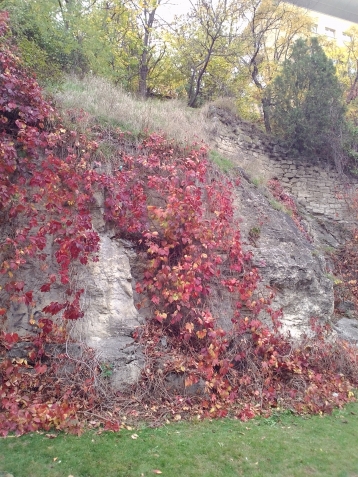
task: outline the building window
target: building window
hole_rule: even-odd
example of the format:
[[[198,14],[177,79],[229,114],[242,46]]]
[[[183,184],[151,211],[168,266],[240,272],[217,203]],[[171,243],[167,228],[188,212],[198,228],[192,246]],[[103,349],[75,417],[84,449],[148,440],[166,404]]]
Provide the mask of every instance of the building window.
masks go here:
[[[325,27],[325,34],[330,37],[333,38],[335,38],[336,31],[335,30],[331,28]]]
[[[343,32],[343,39],[346,41],[351,41],[352,39],[352,38],[351,34],[346,33],[348,32]]]
[[[317,24],[313,24],[311,30],[313,34],[317,34],[318,30],[318,26]]]

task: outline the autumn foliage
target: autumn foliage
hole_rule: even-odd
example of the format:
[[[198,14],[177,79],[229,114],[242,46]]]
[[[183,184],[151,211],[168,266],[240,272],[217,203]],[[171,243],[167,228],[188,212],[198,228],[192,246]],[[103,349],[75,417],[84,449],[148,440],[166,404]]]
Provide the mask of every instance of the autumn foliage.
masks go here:
[[[118,130],[114,139],[118,147],[118,158],[111,164],[94,164],[100,133],[90,130],[87,135],[65,129],[50,102],[45,101],[36,82],[22,67],[7,36],[7,18],[3,13],[0,18],[1,45],[0,104],[0,220],[1,224],[0,267],[2,282],[0,313],[5,320],[12,303],[24,303],[31,309],[35,308],[34,294],[49,292],[55,284],[63,287],[66,299],[44,306],[41,320],[31,320],[37,335],[21,339],[28,345],[28,360],[4,359],[0,364],[0,434],[51,428],[79,431],[81,416],[102,407],[99,400],[104,399],[98,387],[99,369],[85,370],[82,362],[74,363],[73,376],[82,377],[78,381],[65,379],[60,364],[67,356],[50,357],[48,343],[62,343],[67,339],[64,321],[82,318],[81,297],[83,290],[75,288],[71,279],[77,264],[85,265],[95,259],[101,242],[92,222],[92,212],[98,192],[104,199],[104,218],[115,237],[130,239],[147,265],[135,289],[142,299],[137,305],[147,310],[147,324],[136,331],[136,339],[144,345],[147,361],[141,381],[126,397],[126,406],[133,404],[133,417],[152,406],[154,415],[184,414],[217,417],[230,413],[244,420],[275,407],[288,407],[299,412],[322,412],[353,399],[352,389],[358,382],[355,352],[349,346],[326,339],[327,330],[314,323],[315,334],[294,346],[289,338],[280,332],[280,311],[270,309],[271,290],[264,297],[257,293],[258,273],[251,263],[251,255],[243,251],[238,224],[233,219],[233,193],[236,183],[224,178],[207,163],[205,146],[195,145],[187,150],[180,150],[159,135],[148,136],[131,155],[121,147],[126,136]],[[214,290],[219,289],[232,297],[232,331],[226,332],[218,326],[211,302]],[[25,264],[38,267],[44,278],[38,290],[32,290],[20,277]],[[170,395],[165,386],[166,376],[175,373],[184,378],[183,396]],[[2,351],[9,350],[20,340],[18,335],[2,332],[0,344]],[[199,394],[186,399],[187,389],[204,382]],[[271,319],[270,325],[263,324],[257,317],[263,310]],[[114,406],[120,414],[121,396],[112,396]],[[120,429],[119,421],[107,420],[107,428]],[[159,345],[164,335],[167,341],[166,351]],[[54,253],[55,263],[49,261],[49,253]]]

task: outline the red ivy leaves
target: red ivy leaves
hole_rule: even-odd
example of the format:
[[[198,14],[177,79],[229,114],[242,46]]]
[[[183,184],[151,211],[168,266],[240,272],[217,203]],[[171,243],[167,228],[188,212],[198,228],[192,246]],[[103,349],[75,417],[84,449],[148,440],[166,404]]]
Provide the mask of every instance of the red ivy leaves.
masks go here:
[[[12,226],[13,235],[8,234],[0,244],[0,273],[8,278],[4,288],[10,300],[32,305],[34,295],[19,278],[21,269],[29,260],[37,260],[45,275],[39,291],[47,294],[55,282],[67,287],[68,300],[64,303],[52,302],[42,310],[45,315],[75,320],[82,316],[80,300],[83,290],[73,291],[70,286],[70,269],[74,261],[85,265],[99,250],[99,237],[92,225],[91,211],[96,191],[104,195],[104,218],[120,237],[131,239],[142,253],[147,265],[142,279],[136,286],[136,292],[146,294],[151,304],[146,333],[151,337],[153,355],[159,355],[155,345],[164,332],[170,341],[172,353],[168,369],[186,373],[186,386],[195,384],[204,378],[207,396],[200,405],[204,415],[225,416],[229,405],[240,402],[239,418],[246,419],[290,396],[295,408],[302,412],[327,410],[327,406],[347,401],[352,384],[358,381],[350,365],[356,360],[350,349],[346,348],[348,378],[341,377],[339,367],[334,364],[324,373],[318,363],[330,361],[337,351],[332,345],[323,344],[321,332],[312,353],[301,347],[293,351],[290,341],[278,332],[279,312],[274,312],[267,306],[270,300],[254,298],[259,275],[251,265],[251,256],[242,250],[239,228],[233,220],[232,183],[216,175],[206,160],[206,148],[197,146],[190,151],[179,151],[158,134],[143,140],[135,157],[122,153],[112,174],[101,173],[91,168],[90,159],[98,144],[74,132],[64,130],[51,105],[43,99],[39,86],[22,68],[8,40],[2,36],[0,57],[0,226]],[[69,403],[70,389],[59,400],[59,394],[43,400],[39,391],[41,381],[51,370],[42,363],[49,334],[55,335],[52,320],[43,317],[38,324],[40,332],[28,354],[35,367],[35,377],[23,372],[24,364],[5,362],[0,367],[4,383],[0,389],[2,416],[1,433],[12,431],[21,433],[44,428],[77,426],[76,415],[78,403]],[[237,305],[233,317],[234,331],[227,334],[218,327],[210,305],[215,287],[230,293]],[[291,210],[297,226],[305,233],[292,200],[275,180],[270,182],[273,194]],[[270,313],[275,325],[273,333],[258,320],[240,316],[240,309],[255,317],[263,308]],[[53,244],[57,266],[56,273],[47,273],[47,246]],[[0,343],[8,350],[17,340],[17,335],[2,334]],[[7,33],[7,17],[3,12],[0,16],[0,34]],[[297,390],[297,375],[301,376],[302,391]],[[6,308],[2,305],[0,316],[6,315]],[[260,391],[253,385],[255,381],[261,383]],[[117,422],[106,426],[117,430]],[[27,397],[30,388],[33,402]],[[337,399],[331,398],[339,390]],[[147,366],[145,372],[151,376]]]
[[[63,334],[57,326],[49,319],[40,319],[38,323],[39,334],[30,342],[22,341],[22,344],[28,344],[27,351],[27,358],[5,359],[0,366],[0,436],[6,436],[9,432],[13,432],[17,435],[42,429],[47,430],[53,427],[64,430],[74,432],[80,432],[80,424],[77,418],[77,412],[79,408],[79,403],[72,394],[71,387],[64,389],[54,377],[56,365],[61,360],[57,359],[57,363],[50,362],[54,368],[50,370],[48,365],[41,362],[46,355],[45,350],[46,343],[63,342]],[[0,337],[0,344],[8,349],[21,340],[17,334],[2,333]]]
[[[0,16],[0,63],[1,67],[0,80],[0,218],[6,225],[10,224],[14,234],[12,238],[8,236],[0,245],[0,274],[8,276],[9,282],[3,287],[9,296],[9,301],[23,302],[29,306],[33,301],[33,291],[24,289],[26,285],[15,279],[14,275],[29,259],[47,263],[46,247],[50,241],[55,242],[55,256],[58,267],[57,275],[58,281],[65,285],[69,284],[69,265],[76,260],[86,265],[90,256],[98,251],[99,237],[92,227],[90,212],[93,196],[91,188],[94,178],[86,162],[89,157],[88,151],[93,151],[97,145],[88,142],[84,137],[80,138],[83,153],[81,158],[74,153],[73,143],[79,140],[76,134],[63,129],[52,106],[44,100],[41,90],[35,80],[28,75],[15,55],[16,50],[5,35],[8,31],[6,13],[2,12]],[[82,316],[79,304],[79,299],[77,295],[71,300],[58,307],[57,312],[64,310],[64,316],[71,320]],[[40,287],[40,292],[49,292],[52,284],[57,278],[49,277],[44,272],[44,283]],[[51,307],[50,313],[54,314],[55,308]]]

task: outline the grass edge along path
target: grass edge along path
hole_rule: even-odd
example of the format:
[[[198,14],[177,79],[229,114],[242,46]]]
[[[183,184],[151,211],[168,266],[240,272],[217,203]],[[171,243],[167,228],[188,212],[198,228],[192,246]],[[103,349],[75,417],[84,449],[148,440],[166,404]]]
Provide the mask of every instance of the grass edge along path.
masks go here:
[[[249,476],[301,477],[309,475],[330,477],[358,477],[358,402],[334,412],[331,416],[312,416],[304,418],[287,413],[275,414],[266,420],[261,418],[245,422],[227,419],[199,422],[182,422],[154,429],[149,427],[125,430],[115,433],[102,433],[88,432],[80,437],[71,435],[38,433],[23,436],[0,439],[0,477],[5,471],[16,477],[145,477],[157,474],[170,477],[216,477]]]

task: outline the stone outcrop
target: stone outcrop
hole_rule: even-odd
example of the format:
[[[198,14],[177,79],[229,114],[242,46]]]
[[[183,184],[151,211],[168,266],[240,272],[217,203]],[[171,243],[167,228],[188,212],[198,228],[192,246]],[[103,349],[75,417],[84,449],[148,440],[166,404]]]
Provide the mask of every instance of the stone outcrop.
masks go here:
[[[230,159],[241,175],[241,185],[236,190],[237,212],[240,219],[240,228],[245,246],[253,251],[255,264],[260,271],[263,281],[262,286],[270,285],[276,293],[275,305],[283,310],[285,328],[296,334],[306,330],[310,316],[329,321],[333,318],[334,305],[333,284],[329,277],[332,270],[329,262],[324,257],[325,250],[335,248],[343,244],[355,222],[345,199],[357,189],[357,181],[337,173],[333,165],[324,165],[302,157],[290,157],[289,153],[275,140],[269,137],[253,125],[236,118],[228,111],[212,108],[209,114],[210,128],[214,132],[212,146],[225,157]],[[265,186],[271,178],[277,178],[288,193],[292,194],[302,219],[302,224],[313,241],[309,242],[296,226],[286,210],[273,198]],[[349,333],[345,322],[343,337],[347,337]],[[342,324],[337,330],[344,329]]]
[[[211,130],[216,131],[211,144],[225,156],[232,158],[246,173],[255,182],[265,184],[269,179],[278,178],[284,186],[297,200],[299,205],[304,206],[306,212],[324,220],[328,220],[348,224],[353,221],[345,199],[352,192],[356,190],[358,181],[338,173],[333,164],[324,164],[311,158],[299,157],[294,157],[274,139],[267,136],[254,125],[250,124],[235,117],[228,111],[212,108],[210,112]]]
[[[332,167],[323,167],[305,160],[292,159],[281,146],[250,125],[234,118],[228,112],[212,109],[209,121],[214,132],[213,145],[223,156],[230,158],[237,169],[235,173],[241,174],[241,183],[235,189],[236,218],[239,222],[244,248],[252,251],[255,265],[259,270],[262,280],[259,293],[268,294],[268,287],[275,292],[274,308],[283,308],[283,325],[295,335],[307,330],[309,319],[313,316],[329,321],[333,313],[333,282],[327,277],[331,270],[323,255],[324,247],[336,247],[343,242],[346,231],[351,225],[351,218],[345,202],[339,194],[341,190],[354,190],[355,184],[351,182],[347,185]],[[99,195],[94,213],[94,226],[100,235],[101,243],[98,262],[92,262],[86,267],[80,267],[73,278],[75,287],[85,289],[82,301],[84,318],[74,323],[71,333],[74,339],[95,349],[99,361],[110,373],[113,387],[117,390],[136,381],[144,364],[144,356],[132,338],[132,332],[142,322],[135,307],[134,279],[136,256],[130,243],[115,239],[111,231],[107,230],[102,217],[103,199]],[[36,305],[33,309],[23,304],[12,304],[6,329],[26,334],[33,330],[28,321],[41,317],[41,309],[52,301],[61,300],[62,288],[54,287],[50,293],[36,293]],[[264,186],[267,180],[276,176],[288,191],[294,196],[308,234],[313,238],[312,242],[299,230],[285,209],[280,207]],[[222,326],[227,329],[231,326],[232,308],[228,295],[213,296],[213,306]],[[345,337],[357,337],[357,324],[346,317],[337,324],[337,330]],[[23,270],[23,278],[37,290],[42,283],[34,271],[35,264],[30,264]],[[52,253],[50,245],[48,251],[50,258]],[[13,352],[20,353],[15,347]]]
[[[132,275],[130,264],[130,256],[134,253],[129,243],[118,241],[110,238],[110,234],[101,233],[101,245],[98,262],[94,262],[80,272],[79,278],[79,285],[85,285],[85,292],[83,298],[83,305],[84,317],[75,323],[72,335],[78,340],[83,341],[97,352],[98,360],[109,368],[113,387],[120,390],[124,385],[134,383],[139,375],[144,362],[142,352],[132,338],[132,333],[139,324],[138,315],[133,299]]]
[[[29,260],[21,269],[21,275],[15,275],[15,279],[21,279],[26,285],[27,289],[33,290],[33,295],[35,306],[27,305],[25,303],[11,302],[9,310],[7,314],[7,320],[5,324],[5,329],[9,332],[15,332],[22,336],[32,334],[36,331],[30,322],[33,320],[36,322],[43,317],[42,309],[47,306],[52,302],[65,300],[64,295],[64,287],[55,283],[49,292],[45,293],[40,292],[40,288],[44,282],[43,273],[39,270],[40,263]],[[45,250],[48,257],[46,264],[49,268],[47,270],[49,274],[54,272],[52,265],[52,245],[50,242]],[[4,284],[6,277],[0,277],[0,286]]]
[[[139,324],[137,311],[134,305],[133,296],[131,268],[129,263],[130,257],[134,252],[128,243],[121,243],[110,238],[112,234],[101,229],[100,234],[100,250],[97,262],[91,262],[85,267],[79,267],[73,275],[73,284],[77,289],[81,288],[85,290],[82,300],[83,318],[73,323],[70,336],[80,344],[93,348],[96,352],[98,362],[110,371],[110,378],[115,389],[120,389],[127,385],[136,382],[144,362],[142,352],[132,338],[132,333]],[[36,303],[35,307],[31,307],[24,304],[12,304],[6,324],[6,330],[23,335],[35,333],[36,329],[30,324],[30,320],[38,320],[42,315],[41,310],[52,301],[60,301],[63,297],[63,287],[53,287],[50,293],[42,293],[38,291],[43,279],[36,271],[34,264],[29,264],[23,272],[22,278],[35,290],[34,298]],[[26,357],[28,350],[25,346],[15,346],[11,351],[16,355],[8,357]],[[71,358],[78,358],[81,354],[77,347],[69,343],[65,350]],[[62,347],[58,352],[63,353]]]
[[[334,328],[341,337],[346,340],[353,342],[358,345],[358,322],[357,320],[346,317],[339,319],[336,324],[335,322]]]
[[[315,247],[297,227],[288,213],[283,210],[275,210],[270,203],[270,199],[265,196],[263,190],[249,183],[245,178],[241,178],[241,183],[236,192],[236,207],[240,222],[240,228],[246,249],[250,249],[253,254],[253,263],[258,269],[262,278],[260,289],[264,295],[267,286],[273,290],[276,296],[273,303],[275,309],[282,308],[284,329],[291,331],[292,335],[297,335],[307,330],[310,318],[314,316],[327,321],[332,317],[334,300],[332,282],[327,276],[327,266],[325,260]]]

